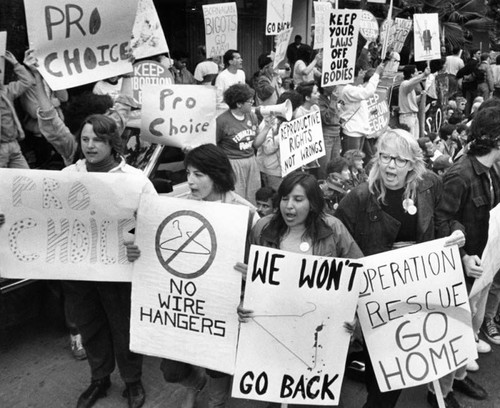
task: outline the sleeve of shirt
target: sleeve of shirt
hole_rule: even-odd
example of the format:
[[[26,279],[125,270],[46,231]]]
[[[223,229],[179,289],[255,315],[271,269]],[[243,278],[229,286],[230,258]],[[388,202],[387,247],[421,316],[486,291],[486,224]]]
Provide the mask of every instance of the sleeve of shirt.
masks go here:
[[[9,99],[14,100],[22,94],[29,88],[35,85],[35,79],[27,69],[22,64],[18,63],[13,67],[14,71],[19,80],[11,82],[5,86]]]
[[[378,73],[374,73],[368,82],[366,86],[355,86],[351,85],[347,86],[343,89],[343,98],[347,101],[357,101],[366,100],[374,95],[380,78]]]

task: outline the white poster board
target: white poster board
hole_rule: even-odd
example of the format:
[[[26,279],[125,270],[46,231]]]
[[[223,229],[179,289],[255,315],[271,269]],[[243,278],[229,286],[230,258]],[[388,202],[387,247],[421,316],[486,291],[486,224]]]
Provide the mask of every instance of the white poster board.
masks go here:
[[[428,61],[441,58],[440,45],[440,40],[439,21],[437,13],[431,13],[427,14],[414,14],[414,47],[415,61],[421,61],[425,60]]]
[[[318,110],[288,122],[284,122],[280,125],[279,132],[280,163],[283,177],[302,166],[311,162],[325,155],[326,154],[321,123],[321,116]]]
[[[332,9],[332,3],[325,1],[313,1],[314,11],[314,42],[313,49],[319,49],[323,48],[324,42],[324,38],[326,15],[328,15]]]
[[[7,38],[7,32],[5,31],[0,31],[0,84],[4,84],[5,70],[5,59],[2,57],[5,55]]]
[[[266,30],[265,34],[268,36],[271,35],[275,35],[279,34],[283,30],[291,28],[292,11],[293,5],[293,0],[267,0],[266,25]]]
[[[167,67],[153,60],[142,60],[144,61],[137,62],[133,64],[133,75],[131,79],[132,85],[132,91],[134,99],[140,104],[142,105],[142,90],[145,85],[152,85],[158,88],[174,85],[174,80],[173,76]]]
[[[216,140],[215,134],[216,122],[216,92],[215,87],[201,87],[197,85],[171,85],[167,87],[162,87],[146,84],[142,90],[141,138],[151,142],[182,148],[189,146],[193,147],[207,143],[215,144]]]
[[[373,14],[366,10],[361,10],[360,34],[368,41],[376,41],[379,35],[379,28],[377,20]]]
[[[130,72],[132,68],[127,52],[130,42],[138,0],[120,0],[73,2],[66,0],[25,0],[26,21],[30,46],[34,51],[39,63],[39,71],[52,89],[57,90],[69,88]]]
[[[344,327],[344,322],[353,322],[357,301],[359,284],[362,273],[362,264],[355,260],[313,256],[256,246],[251,246],[244,298],[244,308],[254,311],[254,317],[240,326],[236,367],[233,383],[233,397],[294,404],[338,405],[350,335]]]
[[[276,69],[279,65],[285,58],[287,49],[293,29],[294,28],[290,28],[282,31],[276,36],[276,51],[274,55],[273,68]]]
[[[138,211],[138,222],[135,241],[141,250],[141,255],[134,265],[131,314],[131,350],[139,353],[168,358],[228,373],[234,372],[238,324],[236,309],[240,301],[241,275],[232,268],[238,262],[243,262],[249,214],[248,208],[244,206],[165,197],[144,196]]]
[[[153,0],[139,0],[132,34],[131,47],[135,58],[138,59],[165,53],[169,52],[169,50],[163,31],[157,12],[154,5]]]
[[[323,58],[321,84],[323,86],[328,86],[338,84],[345,84],[353,82],[355,77],[355,68],[357,44],[360,25],[361,15],[360,10],[336,9],[326,15],[324,40],[323,49]]]
[[[124,241],[131,238],[129,232],[135,225],[134,213],[138,209],[140,196],[147,183],[151,187],[145,176],[119,173],[90,173],[30,170],[0,169],[0,207],[6,216],[6,222],[0,229],[0,276],[12,278],[116,281],[131,281],[132,265],[127,261]]]
[[[425,384],[435,380],[466,364],[469,359],[477,359],[477,354],[468,299],[458,246],[444,247],[445,238],[363,258],[363,263],[365,268],[358,305],[358,315],[379,386],[382,392]]]
[[[400,53],[408,35],[411,31],[413,26],[413,21],[408,19],[396,18],[394,24],[394,34],[393,51]]]
[[[207,58],[221,56],[230,49],[237,49],[237,40],[238,20],[236,3],[233,2],[229,3],[221,3],[217,4],[203,5],[204,24],[205,28],[206,50]]]

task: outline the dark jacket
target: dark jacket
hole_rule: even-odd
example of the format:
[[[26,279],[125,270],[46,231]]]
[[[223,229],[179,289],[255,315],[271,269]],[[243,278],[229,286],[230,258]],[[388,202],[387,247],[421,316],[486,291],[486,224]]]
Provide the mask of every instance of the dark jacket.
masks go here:
[[[356,259],[362,257],[363,255],[358,246],[342,223],[336,217],[325,215],[322,219],[319,229],[317,233],[318,241],[313,247],[313,255],[333,257],[350,258]],[[257,222],[250,235],[250,243],[272,248],[279,248],[280,241],[281,237],[278,235],[278,231],[270,227],[269,223],[273,215],[268,215]]]
[[[340,203],[335,215],[340,219],[352,235],[362,251],[366,256],[391,250],[398,234],[401,223],[382,210],[381,206],[374,195],[369,192],[367,182],[353,189]],[[436,174],[427,171],[418,186],[416,199],[417,215],[417,234],[416,239],[417,243],[428,241],[435,238],[434,211],[440,201],[442,193],[442,182]]]

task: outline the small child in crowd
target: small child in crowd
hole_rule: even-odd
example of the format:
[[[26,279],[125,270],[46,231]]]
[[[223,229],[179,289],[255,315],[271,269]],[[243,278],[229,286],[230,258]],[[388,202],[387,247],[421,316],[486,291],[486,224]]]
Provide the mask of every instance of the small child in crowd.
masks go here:
[[[350,180],[347,183],[353,188],[366,181],[367,181],[368,177],[364,168],[364,162],[365,154],[360,150],[352,149],[345,152],[344,157],[347,160],[351,176]]]

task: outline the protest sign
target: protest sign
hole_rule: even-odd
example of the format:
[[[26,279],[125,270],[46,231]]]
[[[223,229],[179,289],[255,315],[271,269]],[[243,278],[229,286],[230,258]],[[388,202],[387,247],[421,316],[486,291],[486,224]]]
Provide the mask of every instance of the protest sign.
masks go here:
[[[241,324],[235,372],[233,383],[233,397],[295,404],[338,405],[350,336],[343,323],[354,319],[360,279],[362,272],[362,264],[355,260],[315,256],[289,252],[252,245],[249,259],[243,307],[254,312],[249,322]]]
[[[439,59],[441,58],[440,44],[439,21],[437,13],[430,13],[428,14],[414,14],[414,47],[415,61]]]
[[[378,87],[374,95],[368,99],[367,103],[369,112],[370,135],[376,138],[383,134],[389,125],[390,113],[389,105],[387,100],[390,90],[384,87]]]
[[[413,24],[412,20],[399,18],[396,18],[394,24],[394,30],[393,47],[393,51],[400,53],[407,37],[409,33],[412,29]]]
[[[323,49],[323,72],[321,82],[322,86],[328,86],[338,84],[346,84],[354,81],[355,74],[354,74],[358,36],[360,24],[360,17],[361,13],[357,10],[341,9],[343,10],[333,10],[325,16],[325,29]]]
[[[388,54],[386,53],[391,51],[394,43],[395,28],[394,24],[394,20],[391,18],[386,18],[383,22],[380,28],[380,39],[382,44],[382,48],[381,55],[385,57]]]
[[[475,339],[471,324],[471,316],[462,268],[461,259],[457,246],[444,247],[445,239],[440,239],[363,258],[364,272],[358,304],[358,315],[379,386],[382,392],[414,386],[431,382],[465,365],[469,359],[477,359]]]
[[[378,23],[376,19],[373,14],[365,10],[361,10],[360,34],[368,41],[374,41],[378,38],[379,32],[379,28]]]
[[[237,8],[236,3],[232,2],[230,3],[221,3],[217,4],[203,5],[203,11],[205,28],[206,50],[207,58],[221,56],[230,49],[237,49],[237,31],[238,27]]]
[[[134,264],[132,287],[131,328],[131,349],[136,352],[168,358],[232,374],[234,370],[238,325],[236,310],[240,300],[241,274],[232,269],[237,261],[243,261],[249,216],[248,207],[244,206],[165,197],[144,196],[140,203],[135,241],[141,250],[141,256]]]
[[[279,132],[280,163],[283,177],[294,170],[323,156],[326,154],[321,123],[321,116],[319,110],[288,122],[284,122],[280,125]]]
[[[90,173],[8,169],[0,169],[0,207],[6,215],[6,222],[0,229],[0,268],[2,277],[20,278],[110,281],[130,281],[132,269],[126,257],[126,249],[122,242],[130,237],[128,232],[135,227],[134,212],[138,209],[140,196],[146,185],[146,178],[141,175],[110,173]]]
[[[330,2],[322,1],[316,1],[313,3],[314,9],[314,42],[313,49],[319,49],[323,48],[324,42],[324,38],[326,15],[328,15],[332,9],[332,5]]]
[[[274,55],[273,68],[276,69],[279,65],[285,58],[288,45],[290,41],[291,34],[294,28],[290,28],[282,31],[276,36],[276,51]]]
[[[25,0],[26,19],[30,46],[34,51],[39,63],[39,71],[52,89],[57,90],[69,88],[130,72],[132,68],[129,58],[128,51],[138,0],[129,0],[89,1],[75,3],[67,0]]]
[[[385,4],[386,2],[386,0],[367,0],[367,2],[376,3]],[[352,0],[355,1],[362,1],[360,0]]]
[[[157,12],[154,5],[153,0],[139,0],[132,34],[131,47],[135,58],[138,59],[165,53],[169,52],[168,46],[165,38]]]
[[[138,62],[133,64],[133,75],[131,79],[133,96],[136,101],[140,104],[142,104],[142,90],[145,85],[154,85],[156,88],[169,86],[174,84],[174,79],[170,71],[163,65],[155,61],[149,60]]]
[[[160,87],[156,85],[147,84],[143,87],[142,100],[141,137],[151,142],[182,148],[188,146],[194,147],[201,144],[210,143],[215,144],[216,92],[215,87],[201,87],[197,85],[171,85],[167,87]]]
[[[283,30],[291,28],[292,10],[293,4],[293,0],[267,0],[266,25],[266,31],[265,33],[267,36],[272,35],[276,35],[283,31]]]
[[[6,31],[0,31],[0,84],[4,84],[5,68],[5,60],[3,57],[5,54],[6,49],[7,33]]]

